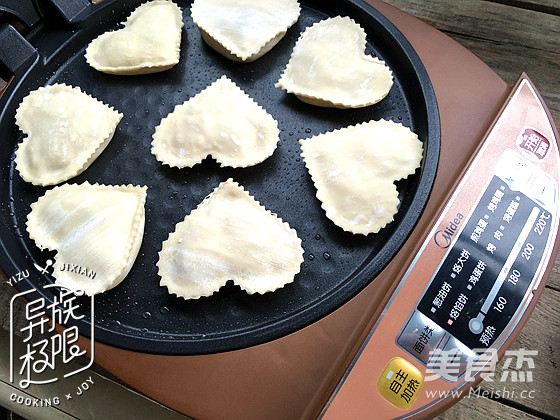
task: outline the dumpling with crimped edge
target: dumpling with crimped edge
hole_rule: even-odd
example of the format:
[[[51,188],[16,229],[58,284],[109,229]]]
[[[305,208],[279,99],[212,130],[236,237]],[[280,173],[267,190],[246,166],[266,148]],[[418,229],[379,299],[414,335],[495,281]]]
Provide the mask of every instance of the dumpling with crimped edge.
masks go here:
[[[211,295],[231,280],[249,294],[271,292],[293,281],[303,261],[303,248],[295,230],[261,205],[238,184],[231,179],[220,184],[200,205],[176,225],[175,231],[163,242],[157,263],[161,280],[160,284],[168,288],[168,292],[189,300]]]
[[[53,84],[33,91],[23,99],[16,112],[16,123],[23,133],[27,135],[17,148],[15,161],[17,170],[25,181],[41,186],[54,185],[74,177],[86,170],[109,144],[123,115],[82,91],[79,87],[74,87],[63,84]]]
[[[177,64],[180,59],[181,35],[183,26],[182,11],[174,2],[166,0],[155,0],[144,3],[134,10],[123,24],[123,28],[113,31],[106,32],[95,39],[88,45],[85,56],[87,63],[98,71],[111,74],[132,75],[154,73],[168,70]]]
[[[392,221],[399,205],[398,192],[394,182],[412,175],[420,164],[423,154],[423,144],[410,129],[392,121],[379,120],[340,129],[300,141],[303,158],[317,190],[317,197],[321,202],[328,218],[344,230],[357,234],[376,233]]]
[[[199,93],[174,109],[156,128],[152,143],[152,152],[158,160],[168,165],[181,168],[194,166],[210,155],[224,166],[235,167],[245,167],[258,164],[273,154],[279,140],[279,133],[277,121],[227,77],[222,77]]]
[[[83,291],[88,295],[98,294],[117,286],[128,274],[137,256],[143,237],[145,218],[146,187],[127,185],[116,186],[92,184],[86,182],[82,184],[63,184],[48,191],[33,204],[27,220],[27,230],[38,247],[56,251],[54,274],[56,283],[75,292]]]
[[[318,106],[342,108],[359,108],[375,104],[387,96],[393,84],[392,72],[384,62],[365,53],[366,41],[366,32],[350,18],[337,16],[316,23],[303,32],[295,45],[289,61],[276,86],[296,95],[300,100]]]
[[[273,48],[283,37],[289,28],[298,20],[301,9],[297,0],[195,0],[191,7],[191,13],[193,20],[198,27],[205,42],[219,53],[232,60],[244,62],[251,62],[261,57]]]

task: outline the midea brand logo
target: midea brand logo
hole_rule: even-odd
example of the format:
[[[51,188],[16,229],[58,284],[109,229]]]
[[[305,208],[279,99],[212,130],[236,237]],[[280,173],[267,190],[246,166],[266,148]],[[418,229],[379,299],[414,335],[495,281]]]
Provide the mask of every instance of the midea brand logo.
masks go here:
[[[434,240],[437,245],[442,248],[448,248],[452,241],[452,238],[455,234],[458,228],[461,223],[464,216],[460,213],[457,213],[456,217],[451,221],[449,223],[445,228],[436,232],[434,236]]]

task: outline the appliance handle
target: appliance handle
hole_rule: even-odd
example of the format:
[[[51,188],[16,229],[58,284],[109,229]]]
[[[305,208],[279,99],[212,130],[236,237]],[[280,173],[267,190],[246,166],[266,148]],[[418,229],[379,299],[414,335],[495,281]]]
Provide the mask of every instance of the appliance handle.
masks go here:
[[[94,5],[88,0],[42,0],[40,5],[36,0],[0,0],[0,78],[7,83],[0,90],[1,98],[12,82],[18,79],[34,65],[38,58],[38,52],[27,40],[24,35],[43,18],[55,22],[61,19],[63,24],[70,25],[77,25],[90,14]]]
[[[28,29],[34,26],[41,18],[35,6],[33,1],[19,0],[0,0],[0,12],[3,14],[9,14],[15,18],[24,25]]]
[[[57,12],[60,17],[69,25],[76,25],[83,21],[88,16],[91,14],[92,8],[96,6],[89,0],[43,0],[44,3],[48,4],[51,8]]]
[[[23,35],[10,24],[5,23],[0,26],[0,69],[4,70],[2,75],[4,79],[7,79],[8,83],[4,89],[0,93],[0,97],[14,79],[18,79],[36,63],[39,55],[36,49],[27,41]]]
[[[24,35],[28,32],[37,24],[41,21],[42,17],[36,0],[0,0],[0,99],[15,79],[22,75],[31,67],[38,57],[36,49],[25,39]]]

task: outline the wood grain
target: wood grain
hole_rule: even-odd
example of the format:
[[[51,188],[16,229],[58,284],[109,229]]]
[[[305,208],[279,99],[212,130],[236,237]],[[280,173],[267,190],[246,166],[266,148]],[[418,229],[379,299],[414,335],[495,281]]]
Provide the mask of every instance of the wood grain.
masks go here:
[[[553,290],[560,291],[560,256],[558,256],[555,262],[553,267],[549,278],[546,286],[555,289]]]
[[[507,419],[511,420],[528,419],[539,419],[540,417],[532,415],[518,409],[507,407],[507,411],[503,409],[503,404],[490,399],[473,395],[467,395],[458,403],[442,414],[436,417],[436,420],[462,420],[485,419]]]
[[[500,3],[511,6],[516,7],[523,9],[533,10],[554,15],[560,15],[560,3],[556,0],[485,0],[490,2]]]
[[[552,114],[556,125],[560,125],[560,92],[558,80],[560,72],[560,16],[493,2],[477,0],[462,2],[451,0],[388,0],[387,2],[421,19],[445,33],[471,51],[488,65],[511,86],[523,71],[527,73],[543,97]],[[554,4],[560,3],[554,0]]]

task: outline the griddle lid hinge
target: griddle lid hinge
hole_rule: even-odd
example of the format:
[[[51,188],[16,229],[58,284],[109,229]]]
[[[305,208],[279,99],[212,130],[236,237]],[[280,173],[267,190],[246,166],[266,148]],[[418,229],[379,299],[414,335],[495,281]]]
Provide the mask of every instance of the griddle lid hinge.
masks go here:
[[[0,13],[4,14],[6,13],[11,16],[15,18],[28,29],[32,28],[35,24],[39,22],[40,16],[37,11],[32,1],[20,0],[0,0]]]
[[[48,3],[68,24],[75,25],[79,23],[91,14],[91,8],[95,6],[91,1],[87,0],[45,0],[45,3]]]
[[[5,67],[11,74],[15,75],[29,68],[31,62],[34,61],[38,54],[37,50],[11,25],[7,24],[3,24],[0,28],[0,67]]]

